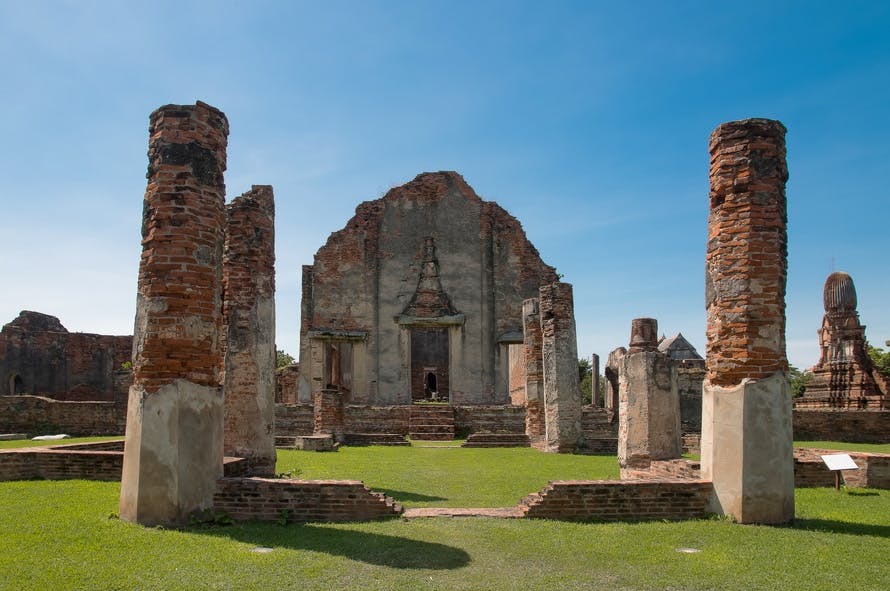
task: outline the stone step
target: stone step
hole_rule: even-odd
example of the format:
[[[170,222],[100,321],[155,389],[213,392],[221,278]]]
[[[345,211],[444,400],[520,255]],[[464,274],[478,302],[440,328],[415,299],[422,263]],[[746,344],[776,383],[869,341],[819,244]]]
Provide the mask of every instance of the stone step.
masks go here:
[[[439,441],[449,441],[454,439],[453,433],[410,433],[409,435],[412,440]]]
[[[427,416],[411,417],[409,423],[411,425],[417,424],[430,425],[453,425],[454,421],[453,417],[449,416],[425,415]]]
[[[411,425],[409,429],[409,433],[449,433],[454,434],[454,425],[433,425],[421,424],[419,425]]]
[[[460,447],[477,448],[525,447],[530,447],[530,441],[528,436],[524,434],[502,433],[475,433],[470,435]]]
[[[344,436],[344,444],[350,446],[366,446],[370,445],[393,446],[410,446],[410,442],[407,441],[403,435],[386,433],[346,433]]]

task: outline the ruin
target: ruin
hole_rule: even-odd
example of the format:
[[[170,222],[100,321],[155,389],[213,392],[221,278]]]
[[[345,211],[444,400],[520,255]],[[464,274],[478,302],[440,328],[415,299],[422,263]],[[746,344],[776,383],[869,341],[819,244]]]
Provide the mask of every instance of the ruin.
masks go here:
[[[236,198],[226,206],[226,226],[223,264],[223,311],[225,326],[225,383],[224,454],[246,458],[253,474],[269,476],[275,474],[274,410],[276,367],[275,323],[274,206],[272,186],[253,186],[250,191]]]
[[[637,318],[632,321],[631,341],[628,351],[619,364],[619,423],[618,456],[619,465],[622,470],[648,469],[652,461],[679,458],[681,454],[680,412],[676,365],[669,355],[657,349],[657,321],[652,318]]]
[[[795,407],[825,407],[841,409],[873,409],[890,408],[888,393],[889,379],[874,369],[867,352],[868,344],[865,337],[865,326],[860,323],[857,307],[857,295],[852,278],[846,273],[838,271],[829,275],[824,285],[823,298],[825,312],[819,333],[820,359],[811,370],[814,378],[807,385],[804,397],[795,401]]]
[[[785,128],[780,122],[764,119],[750,119],[720,124],[710,137],[710,207],[706,261],[705,296],[707,313],[706,378],[703,387],[701,458],[701,477],[713,481],[714,493],[712,511],[732,516],[741,522],[784,523],[794,518],[793,450],[791,401],[785,346],[785,291],[787,267]]]
[[[195,106],[166,105],[151,113],[148,182],[145,193],[133,356],[134,382],[130,389],[119,513],[122,519],[143,524],[172,524],[185,522],[190,514],[212,506],[217,478],[223,475],[223,370],[222,262],[225,226],[224,185],[228,123],[224,113],[199,101]]]
[[[342,392],[348,404],[393,405],[432,399],[457,404],[507,404],[510,400],[510,347],[523,347],[522,301],[538,296],[539,287],[557,281],[555,270],[542,261],[517,220],[495,203],[482,200],[459,174],[453,172],[421,173],[413,181],[393,189],[380,199],[361,203],[343,229],[332,234],[315,255],[313,264],[304,267],[301,313],[299,401],[310,402],[313,394],[331,386]]]
[[[110,336],[87,333],[70,333],[57,317],[27,310],[21,312],[17,318],[3,326],[0,336],[0,375],[3,379],[0,389],[0,395],[37,395],[60,401],[125,401],[131,373],[129,368],[132,346],[132,336]]]

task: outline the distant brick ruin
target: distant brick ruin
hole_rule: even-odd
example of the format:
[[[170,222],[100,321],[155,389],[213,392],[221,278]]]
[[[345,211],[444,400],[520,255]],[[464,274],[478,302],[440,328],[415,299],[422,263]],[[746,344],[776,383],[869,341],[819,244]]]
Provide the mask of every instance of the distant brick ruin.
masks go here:
[[[37,395],[60,401],[125,401],[130,379],[129,365],[132,347],[132,336],[110,336],[86,333],[70,333],[56,317],[32,311],[22,311],[17,318],[5,325],[0,332],[0,375],[4,379],[0,386],[0,395]]]
[[[873,409],[890,408],[887,377],[875,370],[867,351],[868,344],[865,337],[865,327],[860,322],[857,310],[857,296],[852,278],[845,272],[834,272],[826,280],[823,292],[825,313],[819,333],[820,355],[818,363],[812,368],[813,378],[807,385],[804,397],[795,401],[795,407],[854,409]]]
[[[784,523],[794,518],[793,448],[790,391],[785,350],[785,292],[787,264],[786,198],[784,188],[788,175],[785,158],[785,128],[780,122],[764,119],[749,119],[720,124],[710,137],[710,209],[706,260],[705,295],[707,313],[706,378],[703,388],[701,459],[702,477],[712,481],[715,489],[713,512],[734,516],[739,522]]]

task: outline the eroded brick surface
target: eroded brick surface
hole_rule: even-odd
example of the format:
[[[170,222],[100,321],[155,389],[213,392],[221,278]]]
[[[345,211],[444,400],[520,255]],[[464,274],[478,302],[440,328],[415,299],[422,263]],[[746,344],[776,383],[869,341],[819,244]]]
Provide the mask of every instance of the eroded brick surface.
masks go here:
[[[710,208],[706,262],[707,347],[707,379],[714,385],[732,386],[747,378],[763,378],[788,368],[785,352],[785,297],[787,254],[785,183],[788,177],[785,159],[785,128],[780,122],[764,119],[749,119],[721,124],[710,137]]]

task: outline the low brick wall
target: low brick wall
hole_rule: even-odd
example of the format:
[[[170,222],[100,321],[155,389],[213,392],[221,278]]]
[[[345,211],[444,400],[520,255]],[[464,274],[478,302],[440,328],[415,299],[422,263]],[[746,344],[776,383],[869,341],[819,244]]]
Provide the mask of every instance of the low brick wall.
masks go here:
[[[863,443],[890,443],[890,411],[870,410],[825,410],[793,409],[793,428],[795,440],[862,442]]]
[[[567,520],[620,521],[637,520],[677,520],[707,517],[706,507],[712,492],[712,483],[700,480],[641,480],[637,481],[552,481],[539,493],[530,495],[519,504],[527,517]]]
[[[586,406],[582,408],[582,422],[581,420],[582,431],[585,439],[593,440],[618,439],[618,423],[616,414],[608,410],[591,406]]]
[[[39,479],[55,480],[76,479],[107,481],[120,481],[122,472],[123,460],[123,442],[119,441],[101,442],[41,447],[0,450],[0,481]],[[228,477],[243,476],[248,472],[249,464],[244,458],[225,457],[224,462],[224,474]]]
[[[126,404],[98,401],[83,402],[75,401],[61,401],[39,396],[17,395],[15,396],[0,396],[0,432],[22,432],[31,435],[64,433],[79,436],[124,434],[126,425]]]
[[[479,432],[525,434],[525,408],[521,406],[503,405],[463,405],[454,407],[454,423],[456,432],[463,434],[475,433]]]
[[[123,452],[105,451],[60,450],[43,448],[39,449],[5,450],[0,451],[0,480],[46,479],[51,480],[80,479],[106,481],[120,481],[123,459]]]
[[[885,454],[862,452],[850,452],[835,450],[828,450],[809,448],[797,448],[795,452],[795,487],[813,487],[834,486],[835,477],[832,471],[828,470],[820,456],[834,454],[847,453],[859,468],[855,470],[842,470],[843,483],[848,487],[861,487],[890,489],[890,454]]]
[[[214,497],[214,509],[226,512],[234,519],[240,521],[252,520],[269,521],[307,522],[311,521],[332,522],[371,520],[399,516],[402,512],[401,506],[394,503],[383,494],[370,491],[361,481],[316,480],[312,481],[259,478],[224,478],[217,481],[217,492]]]
[[[622,480],[640,479],[697,480],[701,479],[700,461],[696,460],[681,459],[663,460],[651,461],[648,470],[641,470],[621,469],[621,475]]]

